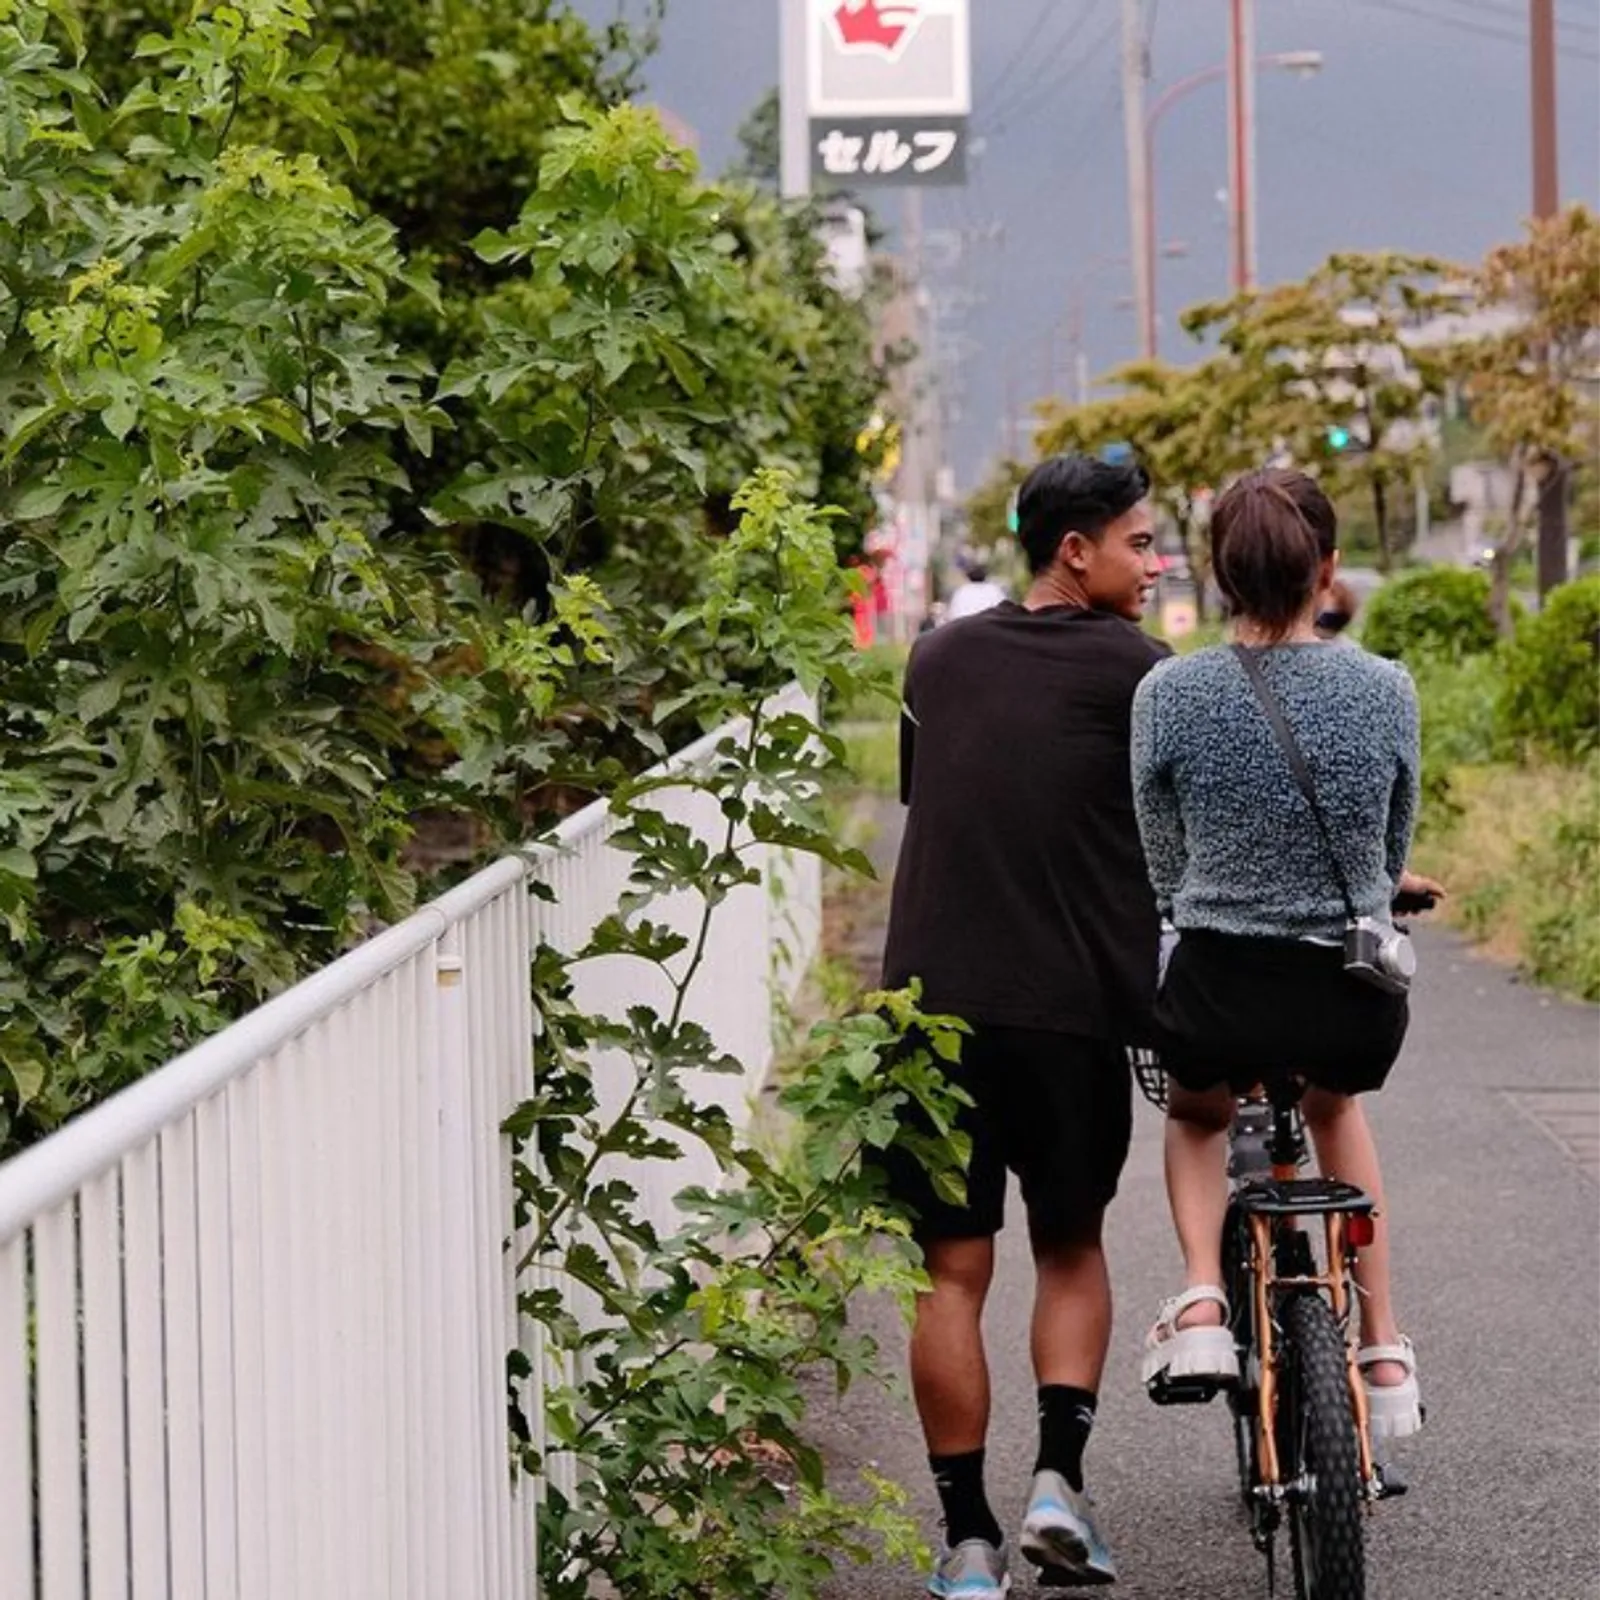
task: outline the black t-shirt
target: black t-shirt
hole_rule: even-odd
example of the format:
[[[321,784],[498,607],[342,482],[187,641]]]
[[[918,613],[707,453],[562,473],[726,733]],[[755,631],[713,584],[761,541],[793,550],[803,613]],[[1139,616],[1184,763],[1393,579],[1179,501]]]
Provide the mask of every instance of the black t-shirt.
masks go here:
[[[1146,1038],[1155,982],[1159,926],[1135,819],[1130,776],[1130,709],[1136,684],[1169,650],[1128,621],[1107,613],[1062,606],[1033,611],[1010,602],[922,637],[910,656],[901,726],[901,785],[909,815],[895,880],[885,958],[885,983],[894,988],[920,977],[924,1009],[981,1023],[1056,1031],[1129,1043]]]

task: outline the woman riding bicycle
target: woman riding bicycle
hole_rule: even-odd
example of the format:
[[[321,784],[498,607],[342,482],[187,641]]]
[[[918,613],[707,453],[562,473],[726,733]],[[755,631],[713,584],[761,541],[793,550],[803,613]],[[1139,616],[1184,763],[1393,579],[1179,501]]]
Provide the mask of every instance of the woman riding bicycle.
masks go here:
[[[1334,510],[1316,484],[1302,473],[1267,469],[1244,476],[1219,497],[1211,522],[1215,577],[1232,610],[1237,644],[1248,649],[1305,760],[1323,821],[1317,822],[1242,659],[1224,647],[1164,662],[1140,684],[1133,710],[1133,771],[1138,818],[1158,904],[1178,932],[1156,1009],[1171,1088],[1165,1140],[1166,1182],[1187,1273],[1186,1291],[1164,1303],[1146,1344],[1143,1377],[1239,1377],[1222,1280],[1221,1244],[1227,1199],[1226,1142],[1236,1094],[1288,1071],[1308,1084],[1302,1105],[1323,1173],[1363,1188],[1379,1206],[1376,1237],[1359,1258],[1361,1367],[1368,1391],[1374,1436],[1406,1436],[1422,1425],[1414,1355],[1396,1325],[1390,1291],[1388,1231],[1377,1152],[1357,1095],[1381,1087],[1402,1046],[1408,1020],[1406,995],[1363,982],[1345,968],[1344,934],[1354,915],[1387,931],[1416,816],[1419,770],[1419,712],[1410,676],[1393,663],[1319,639],[1316,607],[1337,569]]]

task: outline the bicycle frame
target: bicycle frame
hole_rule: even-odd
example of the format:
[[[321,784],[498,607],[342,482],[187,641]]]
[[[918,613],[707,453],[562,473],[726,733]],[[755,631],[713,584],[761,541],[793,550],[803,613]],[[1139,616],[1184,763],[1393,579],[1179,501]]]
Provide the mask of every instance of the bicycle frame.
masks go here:
[[[1389,1492],[1374,1457],[1366,1392],[1356,1364],[1356,1345],[1348,1330],[1353,1309],[1351,1272],[1357,1249],[1350,1224],[1352,1219],[1372,1216],[1372,1199],[1355,1186],[1324,1178],[1303,1179],[1297,1175],[1306,1158],[1306,1139],[1292,1098],[1282,1095],[1272,1098],[1272,1130],[1267,1146],[1271,1175],[1238,1182],[1233,1197],[1249,1233],[1248,1269],[1252,1302],[1251,1340],[1258,1355],[1260,1378],[1255,1423],[1257,1482],[1253,1492],[1275,1512],[1291,1486],[1284,1484],[1278,1445],[1278,1405],[1281,1362],[1278,1305],[1291,1291],[1325,1293],[1346,1339],[1346,1377],[1357,1436],[1362,1484],[1369,1504]],[[1322,1218],[1326,1266],[1319,1271],[1308,1247],[1299,1252],[1298,1270],[1282,1271],[1280,1246],[1287,1232],[1302,1232],[1301,1219]],[[1259,1089],[1246,1099],[1246,1105],[1265,1106],[1268,1097]],[[1235,1140],[1242,1119],[1236,1117]]]

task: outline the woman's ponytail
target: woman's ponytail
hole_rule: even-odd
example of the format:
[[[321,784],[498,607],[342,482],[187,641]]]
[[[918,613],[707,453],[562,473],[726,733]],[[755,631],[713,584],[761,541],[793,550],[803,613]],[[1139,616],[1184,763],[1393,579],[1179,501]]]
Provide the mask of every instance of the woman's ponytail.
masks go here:
[[[1326,496],[1304,475],[1275,468],[1249,472],[1231,484],[1216,502],[1211,519],[1212,562],[1217,583],[1236,617],[1249,619],[1269,635],[1286,634],[1312,603],[1324,554],[1316,532],[1299,502],[1309,492],[1326,503]],[[1332,507],[1328,507],[1328,521],[1332,526]]]

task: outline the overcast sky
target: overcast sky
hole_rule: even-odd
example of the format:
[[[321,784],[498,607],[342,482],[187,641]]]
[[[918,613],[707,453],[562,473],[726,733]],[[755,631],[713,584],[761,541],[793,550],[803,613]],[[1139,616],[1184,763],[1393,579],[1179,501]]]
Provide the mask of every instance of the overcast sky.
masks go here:
[[[1311,79],[1264,71],[1258,89],[1258,257],[1262,283],[1303,275],[1335,249],[1400,247],[1469,261],[1518,232],[1531,192],[1526,0],[1257,0],[1259,51],[1321,50],[1326,66]],[[969,242],[959,263],[935,268],[934,288],[970,287],[987,297],[949,330],[969,338],[961,410],[948,450],[966,488],[999,450],[1008,385],[1019,404],[1069,385],[1070,356],[1062,324],[1075,282],[1083,283],[1089,361],[1100,372],[1137,354],[1133,316],[1113,303],[1131,290],[1126,267],[1096,258],[1126,256],[1128,229],[1118,65],[1119,0],[973,0],[974,125],[988,142],[965,190],[928,191],[927,228],[971,235],[999,223],[1000,243]],[[777,77],[777,0],[668,0],[661,50],[646,71],[649,93],[696,128],[707,171],[720,172],[735,151],[738,124]],[[1187,257],[1160,263],[1161,354],[1182,361],[1193,348],[1175,322],[1184,306],[1227,290],[1227,272],[1225,91],[1220,83],[1196,90],[1163,119],[1156,151],[1159,238],[1188,244]],[[1600,9],[1591,0],[1559,0],[1560,179],[1563,198],[1600,203]],[[1227,0],[1145,0],[1154,15],[1151,92],[1225,57]],[[581,0],[579,10],[610,16],[618,0]],[[879,210],[893,223],[899,197],[885,194]]]

